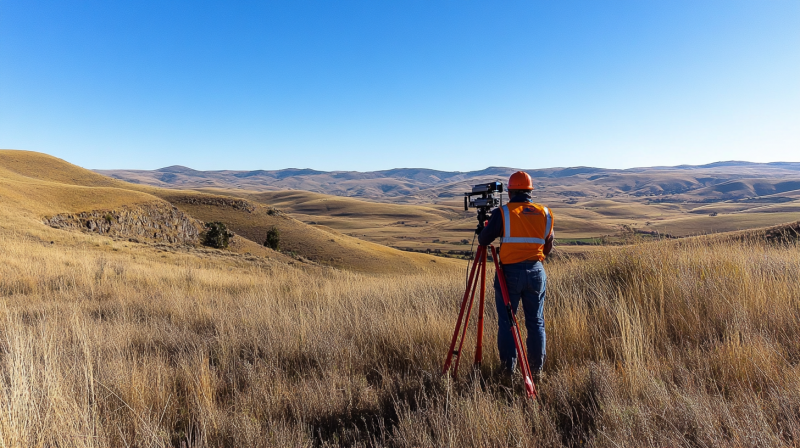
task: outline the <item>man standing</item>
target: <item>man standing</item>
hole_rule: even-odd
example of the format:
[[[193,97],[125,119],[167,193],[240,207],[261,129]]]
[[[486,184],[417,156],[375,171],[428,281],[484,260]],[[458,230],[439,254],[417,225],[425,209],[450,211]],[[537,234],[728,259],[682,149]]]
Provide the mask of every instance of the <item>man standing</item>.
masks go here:
[[[543,366],[546,355],[546,340],[543,309],[546,289],[546,275],[542,263],[551,250],[553,243],[553,216],[548,208],[532,202],[532,179],[526,172],[519,171],[511,175],[507,188],[510,199],[507,204],[493,211],[487,225],[479,235],[479,245],[488,246],[499,236],[501,242],[499,257],[505,277],[512,308],[515,314],[522,299],[528,333],[526,344],[529,364],[535,384],[541,380]],[[496,275],[494,283],[499,325],[497,341],[501,361],[508,373],[513,373],[518,358],[511,331],[511,323],[505,307],[500,286]]]

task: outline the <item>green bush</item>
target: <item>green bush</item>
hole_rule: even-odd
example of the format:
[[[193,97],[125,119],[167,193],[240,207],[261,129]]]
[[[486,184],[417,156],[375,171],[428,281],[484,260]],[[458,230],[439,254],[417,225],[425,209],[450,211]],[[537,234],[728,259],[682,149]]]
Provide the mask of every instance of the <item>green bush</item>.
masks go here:
[[[264,242],[264,246],[268,247],[274,250],[278,250],[280,241],[280,233],[278,229],[273,225],[268,231],[266,236],[266,240]]]
[[[220,249],[228,247],[229,239],[234,235],[228,231],[226,225],[221,222],[211,222],[205,224],[206,230],[203,234],[202,245]]]

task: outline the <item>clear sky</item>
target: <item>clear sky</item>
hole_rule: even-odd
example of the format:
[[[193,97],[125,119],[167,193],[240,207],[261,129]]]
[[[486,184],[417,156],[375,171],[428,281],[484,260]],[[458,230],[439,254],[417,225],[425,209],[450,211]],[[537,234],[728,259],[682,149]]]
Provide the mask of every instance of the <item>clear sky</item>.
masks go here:
[[[476,1],[391,0],[179,1],[70,1],[0,0],[0,148],[27,149],[51,154],[88,168],[152,169],[179,163],[197,169],[276,169],[292,167],[328,170],[371,170],[401,167],[471,170],[493,165],[535,168],[580,165],[619,168],[656,165],[697,164],[723,160],[800,161],[800,0]]]

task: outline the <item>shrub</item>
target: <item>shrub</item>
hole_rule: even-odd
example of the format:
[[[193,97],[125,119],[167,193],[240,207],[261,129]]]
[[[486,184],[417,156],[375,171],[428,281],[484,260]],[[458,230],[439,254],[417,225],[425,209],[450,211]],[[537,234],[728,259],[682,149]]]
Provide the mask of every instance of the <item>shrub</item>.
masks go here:
[[[228,247],[229,239],[234,235],[228,231],[226,225],[221,222],[210,222],[205,224],[206,230],[202,236],[202,245],[220,249]]]
[[[278,229],[273,225],[268,231],[266,236],[266,240],[264,242],[264,246],[268,247],[274,250],[278,250],[279,248],[280,237],[280,233]]]

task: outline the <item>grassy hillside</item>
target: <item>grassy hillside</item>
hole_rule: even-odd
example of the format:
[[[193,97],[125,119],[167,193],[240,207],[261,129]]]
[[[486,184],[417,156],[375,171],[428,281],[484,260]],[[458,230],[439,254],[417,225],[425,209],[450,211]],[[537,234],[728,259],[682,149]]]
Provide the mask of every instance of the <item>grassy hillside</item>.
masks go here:
[[[677,236],[687,236],[709,233],[716,233],[759,228],[773,225],[777,223],[784,223],[794,221],[800,216],[797,212],[777,212],[763,213],[747,212],[736,214],[736,219],[730,219],[729,215],[705,216],[692,216],[660,221],[644,228],[651,229]]]
[[[296,190],[290,191],[261,193],[223,190],[217,190],[218,193],[247,198],[255,202],[275,207],[287,213],[294,218],[320,228],[333,229],[337,232],[384,245],[421,250],[468,250],[460,241],[466,238],[471,239],[476,222],[474,211],[466,212],[454,208],[404,204],[392,204],[373,202],[351,198],[326,195]]]
[[[46,154],[29,151],[13,150],[0,150],[0,169],[23,176],[30,179],[70,185],[89,187],[118,187],[127,184],[79,167],[52,156]]]
[[[133,184],[108,178],[44,154],[32,152],[3,150],[0,154],[0,194],[5,215],[16,222],[15,226],[42,226],[42,220],[57,215],[96,211],[112,211],[127,207],[146,205],[163,207],[174,206],[202,221],[223,221],[238,235],[228,250],[245,255],[270,257],[286,262],[301,260],[365,272],[405,272],[445,268],[455,266],[453,261],[420,254],[407,253],[351,237],[334,230],[315,227],[283,215],[271,215],[267,206],[254,204],[251,212],[206,200],[214,196],[191,191],[166,190],[150,186]],[[267,230],[273,226],[281,231],[281,247],[288,255],[276,253],[262,246]]]
[[[412,272],[422,270],[437,269],[443,266],[461,266],[454,261],[421,254],[404,252],[374,243],[345,235],[335,230],[306,224],[262,204],[254,203],[252,211],[211,205],[190,203],[188,199],[204,197],[202,193],[175,193],[164,191],[161,196],[189,214],[205,221],[223,221],[233,231],[253,241],[263,242],[269,229],[275,227],[280,231],[281,250],[302,255],[303,257],[316,263],[363,272]]]
[[[138,191],[128,189],[130,184],[105,177],[45,154],[23,151],[0,150],[0,194],[6,207],[14,207],[27,216],[65,212],[75,212],[100,208],[112,208],[124,205],[131,205],[159,201],[157,197]]]

